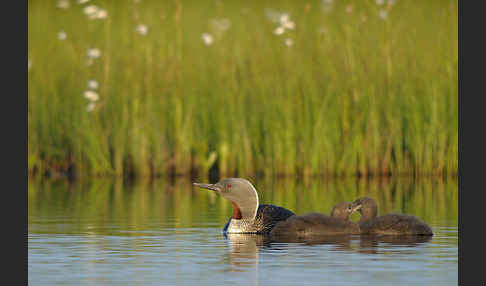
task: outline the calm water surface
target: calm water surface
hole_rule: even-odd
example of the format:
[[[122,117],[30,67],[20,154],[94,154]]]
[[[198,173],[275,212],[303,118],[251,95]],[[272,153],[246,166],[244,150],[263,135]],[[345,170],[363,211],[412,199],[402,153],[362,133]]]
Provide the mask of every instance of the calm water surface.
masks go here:
[[[119,181],[99,180],[69,184],[63,181],[51,182],[29,182],[28,199],[28,279],[30,285],[218,285],[222,284],[257,285],[458,285],[458,237],[457,180],[426,179],[417,181],[403,180],[381,181],[309,181],[254,179],[255,186],[259,192],[260,203],[271,203],[289,208],[298,214],[315,211],[328,214],[334,203],[353,200],[362,195],[374,197],[379,202],[380,214],[395,212],[413,214],[430,224],[435,234],[431,239],[351,236],[322,237],[313,241],[287,242],[272,242],[259,235],[232,235],[224,237],[221,230],[232,212],[231,204],[213,193],[192,187],[189,179],[180,179],[174,182],[162,180],[150,183],[125,184]],[[356,213],[351,219],[356,220],[360,217]]]

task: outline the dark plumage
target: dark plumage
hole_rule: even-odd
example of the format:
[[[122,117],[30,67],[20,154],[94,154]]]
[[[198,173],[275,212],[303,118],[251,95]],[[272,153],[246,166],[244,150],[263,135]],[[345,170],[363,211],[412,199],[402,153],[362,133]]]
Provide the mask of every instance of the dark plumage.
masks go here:
[[[290,217],[295,215],[294,213],[287,209],[278,206],[266,204],[259,204],[256,216],[253,222],[251,227],[256,231],[250,233],[264,234],[269,233],[274,226],[278,223],[285,220]],[[230,218],[222,231],[226,232],[233,218]]]
[[[359,234],[360,230],[359,225],[349,220],[350,209],[351,203],[339,203],[334,206],[331,212],[331,217],[320,213],[311,213],[303,215],[290,217],[286,220],[278,223],[269,234],[273,239],[293,237],[302,238],[326,235],[349,234]]]
[[[378,212],[378,207],[376,202],[374,199],[367,197],[363,197],[354,201],[350,207],[351,212],[358,211],[360,212],[361,217],[358,223],[362,234],[372,234],[395,235],[433,235],[432,229],[425,223],[421,221],[415,216],[399,214],[389,214],[381,216],[377,216]]]

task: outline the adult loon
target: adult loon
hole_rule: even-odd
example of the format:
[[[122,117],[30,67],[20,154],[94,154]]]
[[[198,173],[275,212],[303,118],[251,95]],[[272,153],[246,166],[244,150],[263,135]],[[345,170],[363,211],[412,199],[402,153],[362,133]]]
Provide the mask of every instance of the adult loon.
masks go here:
[[[408,215],[396,214],[389,214],[381,216],[377,216],[378,212],[378,207],[376,202],[374,199],[367,197],[361,197],[356,200],[350,205],[349,210],[352,213],[356,211],[360,212],[361,217],[358,222],[362,234],[372,234],[395,235],[425,235],[429,236],[433,235],[432,229],[425,223],[419,220],[417,217]]]
[[[349,216],[351,213],[351,203],[347,202],[342,202],[337,204],[332,208],[330,216],[319,213],[313,213],[297,216],[293,216],[284,221],[277,224],[270,233],[270,236],[275,239],[288,238],[296,237],[297,238],[310,238],[318,236],[329,235],[356,234],[360,234],[360,228],[358,224],[349,220]]]
[[[264,204],[259,204],[258,194],[255,188],[248,180],[241,178],[226,178],[215,184],[192,183],[198,187],[215,191],[233,204],[233,214],[223,229],[223,233],[249,233],[268,234],[277,223],[295,215],[292,211],[279,206]]]

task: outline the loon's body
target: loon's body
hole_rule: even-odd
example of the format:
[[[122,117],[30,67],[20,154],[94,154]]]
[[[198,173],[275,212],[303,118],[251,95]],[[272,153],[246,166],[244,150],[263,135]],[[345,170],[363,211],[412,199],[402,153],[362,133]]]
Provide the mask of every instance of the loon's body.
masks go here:
[[[292,211],[278,206],[263,204],[259,205],[258,194],[252,184],[247,180],[240,178],[226,178],[215,184],[206,184],[194,183],[195,186],[215,191],[233,204],[233,214],[223,230],[226,233],[247,233],[268,234],[277,223],[284,221],[288,218],[295,215]]]
[[[362,234],[398,235],[425,235],[429,236],[433,235],[432,229],[425,223],[419,220],[417,217],[408,215],[398,214],[389,214],[381,216],[377,216],[378,208],[376,201],[373,198],[363,197],[354,201],[350,207],[351,213],[359,210],[361,217],[358,223]]]
[[[228,233],[253,233],[264,234],[268,233],[279,223],[286,220],[290,217],[296,215],[287,209],[273,205],[263,204],[259,204],[256,216],[254,220],[242,219],[235,219],[231,217],[228,222],[224,227],[223,232]]]
[[[297,216],[293,216],[284,221],[277,224],[272,230],[270,234],[272,238],[286,238],[290,237],[301,238],[310,238],[318,236],[329,235],[358,234],[360,233],[360,228],[358,224],[349,220],[350,211],[349,211],[351,203],[343,202],[335,205],[332,210],[330,216],[319,213],[313,213]]]

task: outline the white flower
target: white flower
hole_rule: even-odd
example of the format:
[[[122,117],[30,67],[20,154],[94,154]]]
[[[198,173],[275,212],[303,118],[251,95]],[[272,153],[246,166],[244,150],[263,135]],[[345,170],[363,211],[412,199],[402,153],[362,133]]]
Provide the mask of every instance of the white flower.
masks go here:
[[[292,31],[295,27],[295,23],[292,21],[290,21],[290,18],[288,13],[282,13],[280,16],[279,21],[282,27],[284,27],[286,29],[292,29]]]
[[[86,108],[87,111],[89,112],[93,111],[96,106],[95,102],[92,102],[88,103],[88,104]]]
[[[285,40],[285,45],[287,45],[289,47],[293,45],[293,43],[292,39],[288,38]]]
[[[139,24],[136,29],[138,33],[139,32],[142,35],[146,35],[148,30],[147,26],[143,24]]]
[[[103,19],[107,18],[108,15],[106,10],[100,8],[95,5],[90,5],[83,8],[83,12],[87,15],[89,19],[93,20],[94,19]]]
[[[88,80],[87,84],[88,88],[94,90],[98,88],[99,86],[98,82],[95,80]]]
[[[278,22],[281,23],[279,24],[281,25],[274,30],[274,34],[278,35],[282,35],[285,31],[285,29],[289,29],[291,30],[295,29],[295,23],[292,21],[290,21],[290,18],[288,13],[283,13],[279,14]]]
[[[289,14],[287,13],[282,13],[280,16],[279,20],[282,25],[287,22],[289,21]]]
[[[62,9],[66,9],[70,7],[70,4],[68,0],[59,0],[57,3],[57,7]]]
[[[96,48],[91,48],[93,49],[88,49],[87,54],[90,59],[92,59],[97,58],[101,56],[101,52],[100,50]]]
[[[382,20],[386,20],[386,19],[388,15],[387,11],[383,9],[379,11],[379,16]]]
[[[79,4],[83,4],[89,2],[89,0],[77,0],[78,5]]]
[[[282,35],[285,31],[284,27],[280,26],[274,30],[274,34],[278,35]]]
[[[89,15],[87,16],[97,13],[98,9],[99,8],[95,5],[90,5],[83,8],[83,10],[84,14]]]
[[[96,19],[98,15],[99,8],[95,5],[90,5],[83,8],[84,15],[85,14],[87,15],[89,19]]]
[[[84,92],[84,97],[91,101],[97,101],[99,98],[98,92],[97,94],[96,92],[91,90],[88,90]]]
[[[203,33],[202,36],[202,38],[204,42],[207,46],[211,45],[213,42],[213,36],[211,34],[207,33]]]
[[[288,21],[284,23],[283,26],[284,28],[293,30],[295,27],[295,23],[292,21]]]
[[[385,0],[376,0],[376,4],[380,6],[384,4]]]
[[[107,18],[108,14],[107,16],[107,11],[104,9],[98,9],[98,10],[94,17],[97,19],[103,19]]]
[[[63,31],[60,31],[58,34],[58,39],[61,40],[61,41],[66,39],[67,38],[67,34]]]

